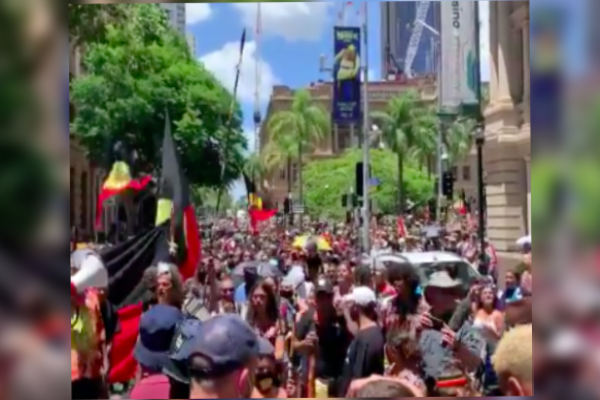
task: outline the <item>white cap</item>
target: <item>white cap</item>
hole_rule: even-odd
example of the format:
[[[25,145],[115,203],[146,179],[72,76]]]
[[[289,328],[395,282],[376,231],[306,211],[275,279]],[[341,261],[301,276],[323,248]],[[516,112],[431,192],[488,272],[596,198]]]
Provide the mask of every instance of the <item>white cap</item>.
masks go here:
[[[516,243],[519,247],[531,246],[532,242],[531,234],[527,236],[525,236],[518,239]]]
[[[374,291],[366,286],[361,286],[353,289],[352,293],[351,293],[344,297],[346,301],[352,302],[357,305],[364,307],[375,304],[377,303],[377,299]]]

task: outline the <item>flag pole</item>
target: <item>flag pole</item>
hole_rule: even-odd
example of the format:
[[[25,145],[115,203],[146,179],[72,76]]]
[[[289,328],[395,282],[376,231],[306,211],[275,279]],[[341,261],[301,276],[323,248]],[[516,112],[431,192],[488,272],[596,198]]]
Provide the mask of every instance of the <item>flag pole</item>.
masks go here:
[[[226,139],[228,138],[229,130],[233,116],[237,96],[237,92],[240,76],[246,37],[246,30],[244,27],[240,43],[239,59],[236,68],[236,74],[234,83],[232,99],[229,112],[228,119],[226,122],[224,135]],[[224,178],[226,167],[225,165],[227,145],[227,140],[225,140],[225,149],[223,150],[222,165],[220,177],[221,184]],[[218,189],[217,201],[214,213],[218,215],[219,210],[224,187],[222,184]],[[212,234],[211,236],[211,244],[212,242]]]

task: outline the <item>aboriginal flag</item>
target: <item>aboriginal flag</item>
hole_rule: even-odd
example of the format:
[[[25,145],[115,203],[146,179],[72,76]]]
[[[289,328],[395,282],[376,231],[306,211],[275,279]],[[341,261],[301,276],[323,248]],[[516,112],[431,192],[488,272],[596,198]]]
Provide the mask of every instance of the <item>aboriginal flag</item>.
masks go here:
[[[269,203],[264,203],[262,197],[257,192],[257,188],[255,183],[245,172],[243,175],[247,191],[248,199],[248,207],[251,225],[252,230],[254,234],[258,234],[258,223],[268,220],[277,214],[277,210],[273,209]]]
[[[126,151],[122,142],[117,142],[110,151],[109,157],[113,161],[108,163],[110,165],[110,172],[104,182],[97,200],[96,221],[96,225],[98,228],[101,224],[103,205],[105,201],[129,189],[139,191],[143,189],[152,181],[152,177],[148,175],[137,179],[133,178],[131,166],[133,162],[133,158],[132,153]]]
[[[168,242],[170,252],[175,256],[175,261],[179,266],[181,275],[186,279],[193,276],[201,256],[201,246],[198,225],[193,205],[190,201],[189,186],[181,170],[175,145],[171,132],[170,121],[167,115],[162,152],[162,174],[159,184],[156,225],[160,226],[169,220],[169,238]]]

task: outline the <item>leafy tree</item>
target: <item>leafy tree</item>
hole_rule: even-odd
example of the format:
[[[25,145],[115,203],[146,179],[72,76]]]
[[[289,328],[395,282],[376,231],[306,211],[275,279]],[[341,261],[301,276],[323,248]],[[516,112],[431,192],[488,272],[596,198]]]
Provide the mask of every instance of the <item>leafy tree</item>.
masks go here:
[[[204,67],[191,57],[185,41],[169,27],[163,12],[155,4],[136,4],[130,11],[128,20],[117,26],[107,26],[106,42],[90,44],[85,54],[84,62],[87,73],[73,81],[71,94],[78,111],[72,128],[95,162],[101,163],[105,160],[107,144],[121,139],[128,147],[138,150],[141,170],[152,173],[160,164],[160,148],[164,131],[166,110],[171,118],[173,135],[180,154],[182,167],[190,183],[215,187],[229,184],[238,178],[243,164],[243,151],[247,146],[241,127],[241,111],[236,104],[232,119],[229,119],[231,105],[235,103],[231,95]],[[223,177],[214,149],[218,143],[226,166]]]
[[[292,160],[295,159],[298,153],[298,147],[293,136],[289,135],[285,135],[276,138],[272,138],[261,152],[260,156],[260,160],[263,166],[263,172],[274,174],[282,168],[286,168],[287,186],[287,194],[292,192],[293,179],[292,174]]]
[[[272,139],[275,143],[275,149],[285,150],[285,155],[288,156],[287,151],[295,148],[296,150],[298,165],[303,166],[303,155],[307,153],[312,153],[315,148],[315,144],[320,142],[323,138],[331,132],[329,114],[321,107],[313,102],[310,92],[306,90],[299,90],[295,92],[290,110],[277,111],[268,121],[268,129]],[[303,193],[304,189],[302,168],[300,168],[298,190],[298,197],[302,202],[304,197]],[[273,150],[269,151],[272,155]]]
[[[474,144],[474,137],[473,133],[476,127],[476,121],[472,119],[468,119],[460,118],[452,123],[445,138],[445,144],[448,157],[448,161],[449,165],[453,165],[465,159],[469,155]]]
[[[82,45],[106,40],[108,25],[118,25],[126,22],[132,5],[130,4],[68,4],[68,15],[69,41],[71,44]]]
[[[415,91],[408,91],[399,96],[392,98],[388,104],[385,112],[374,112],[371,117],[379,126],[385,146],[396,154],[397,186],[397,202],[400,212],[405,209],[406,200],[404,184],[404,165],[412,151],[420,149],[426,138],[431,136],[430,132],[432,128],[432,117],[429,109],[422,104],[419,94]]]
[[[195,186],[191,188],[191,193],[194,204],[198,205],[204,212],[212,213],[216,211],[217,202],[220,201],[219,210],[221,212],[233,208],[234,202],[229,192],[225,190],[220,195],[220,200],[219,199],[219,193],[220,189]]]
[[[309,162],[304,169],[306,199],[305,197],[306,212],[318,216],[340,218],[344,216],[346,211],[341,205],[341,196],[349,191],[355,182],[355,164],[363,158],[360,150],[351,150],[340,157],[324,160],[317,160]],[[397,210],[396,206],[397,156],[393,151],[385,150],[371,150],[372,172],[374,177],[378,178],[381,184],[372,190],[372,198],[377,209],[383,213],[395,214]],[[416,203],[424,203],[433,196],[433,181],[427,178],[426,173],[413,162],[406,162],[403,166],[404,185],[406,197]]]

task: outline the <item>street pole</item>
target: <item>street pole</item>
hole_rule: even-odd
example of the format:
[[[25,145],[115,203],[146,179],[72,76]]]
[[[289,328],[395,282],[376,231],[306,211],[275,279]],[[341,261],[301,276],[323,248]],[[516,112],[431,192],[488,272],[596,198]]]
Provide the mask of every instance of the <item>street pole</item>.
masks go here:
[[[483,149],[485,141],[485,123],[482,112],[482,98],[481,75],[480,71],[481,63],[480,46],[475,46],[476,50],[476,93],[478,106],[476,111],[477,123],[475,135],[477,149],[478,191],[478,210],[479,214],[478,223],[478,232],[480,248],[479,257],[480,265],[479,269],[481,273],[489,274],[489,266],[486,255],[486,236],[485,193]],[[475,29],[476,43],[480,44],[479,4],[475,2]]]
[[[370,212],[370,178],[369,174],[370,158],[370,140],[368,140],[370,126],[369,121],[368,76],[368,59],[369,55],[368,50],[368,3],[364,3],[363,28],[363,71],[364,87],[363,94],[363,139],[362,143],[363,149],[363,230],[363,250],[366,254],[370,252],[370,220],[369,216]]]

